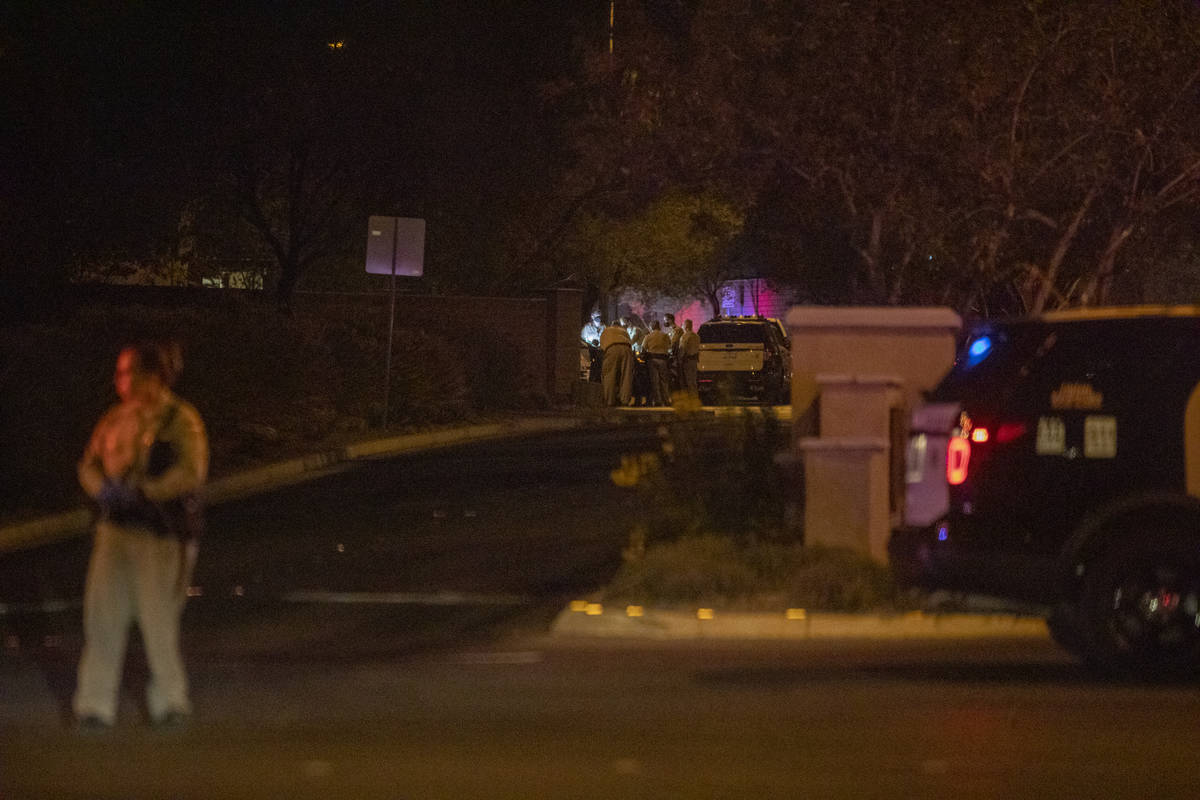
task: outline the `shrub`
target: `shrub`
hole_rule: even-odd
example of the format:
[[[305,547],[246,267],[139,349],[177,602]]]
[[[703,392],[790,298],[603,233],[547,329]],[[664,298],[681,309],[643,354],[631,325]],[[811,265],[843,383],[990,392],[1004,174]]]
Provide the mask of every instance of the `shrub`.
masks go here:
[[[662,605],[696,604],[724,607],[744,598],[755,591],[757,578],[751,566],[739,557],[734,541],[726,537],[705,535],[686,537],[673,542],[653,546],[640,558],[626,560],[604,593],[607,600]]]
[[[683,416],[659,429],[662,443],[658,453],[630,458],[635,467],[623,485],[635,486],[645,510],[646,538],[651,544],[705,531],[714,531],[746,542],[761,541],[797,542],[803,532],[787,518],[788,501],[797,491],[784,468],[777,464],[774,456],[788,447],[786,431],[769,408],[757,413],[745,412],[735,416],[710,419],[697,416]]]
[[[417,330],[400,330],[396,332],[392,361],[391,404],[393,408],[390,419],[397,422],[443,422],[461,418],[470,410],[470,390],[461,356],[444,340]]]

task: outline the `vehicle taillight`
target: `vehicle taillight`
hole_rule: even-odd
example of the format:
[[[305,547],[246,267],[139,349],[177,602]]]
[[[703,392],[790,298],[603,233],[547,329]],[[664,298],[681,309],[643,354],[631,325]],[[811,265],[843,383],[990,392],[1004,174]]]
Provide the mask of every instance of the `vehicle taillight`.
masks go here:
[[[987,428],[977,427],[971,431],[971,441],[975,443],[986,443],[989,439],[989,432]]]
[[[967,437],[960,436],[954,436],[949,439],[947,447],[947,456],[946,471],[948,483],[952,485],[960,485],[966,481],[970,457],[971,444]]]
[[[1000,426],[996,433],[996,441],[1001,444],[1013,441],[1023,436],[1027,429],[1024,423],[1007,423]]]

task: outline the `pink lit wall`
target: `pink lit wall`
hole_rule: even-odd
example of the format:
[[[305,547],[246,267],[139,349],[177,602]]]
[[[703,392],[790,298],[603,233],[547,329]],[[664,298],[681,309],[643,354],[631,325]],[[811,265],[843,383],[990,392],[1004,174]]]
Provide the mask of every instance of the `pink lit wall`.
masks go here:
[[[790,306],[795,304],[788,295],[770,288],[765,280],[756,278],[730,281],[724,288],[721,295],[721,313],[730,316],[757,315],[782,319]],[[677,324],[682,325],[684,320],[692,319],[694,328],[713,317],[710,302],[698,299],[681,306],[681,300],[664,299],[651,304],[644,304],[631,293],[619,299],[619,305],[622,312],[632,312],[648,324],[651,320],[661,320],[665,313],[675,314]]]
[[[764,279],[736,279],[725,286],[721,295],[721,313],[728,316],[749,316],[756,315],[782,319],[790,306],[794,304],[789,296],[770,287]],[[680,325],[684,319],[692,319],[695,327],[713,316],[710,303],[706,300],[696,300],[674,311],[677,321]],[[657,307],[648,310],[659,311]]]

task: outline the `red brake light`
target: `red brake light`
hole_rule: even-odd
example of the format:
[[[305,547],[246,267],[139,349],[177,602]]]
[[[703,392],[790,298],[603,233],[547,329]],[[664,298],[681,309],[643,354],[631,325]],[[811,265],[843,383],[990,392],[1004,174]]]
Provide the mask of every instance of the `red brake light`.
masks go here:
[[[989,439],[989,432],[987,428],[977,427],[971,432],[971,441],[975,443],[986,443]]]
[[[968,438],[956,436],[949,439],[947,450],[947,460],[946,471],[948,483],[952,485],[960,485],[966,481],[970,456],[970,443]]]

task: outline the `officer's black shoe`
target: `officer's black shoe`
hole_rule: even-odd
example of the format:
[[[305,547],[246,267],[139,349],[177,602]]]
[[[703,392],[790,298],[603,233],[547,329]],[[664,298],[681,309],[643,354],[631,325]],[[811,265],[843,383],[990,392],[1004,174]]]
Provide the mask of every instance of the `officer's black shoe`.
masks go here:
[[[92,736],[104,734],[112,730],[113,725],[98,716],[92,715],[85,715],[75,719],[74,726],[74,732],[79,735],[84,736]]]
[[[182,730],[188,727],[191,717],[188,713],[176,710],[170,710],[160,717],[151,720],[151,725],[154,730],[166,732]]]

